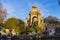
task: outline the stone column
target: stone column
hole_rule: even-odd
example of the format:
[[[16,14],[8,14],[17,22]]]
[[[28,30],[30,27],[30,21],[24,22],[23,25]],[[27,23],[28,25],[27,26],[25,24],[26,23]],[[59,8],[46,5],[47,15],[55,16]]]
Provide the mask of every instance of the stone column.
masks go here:
[[[32,25],[32,14],[30,17],[30,25]]]
[[[40,15],[38,13],[38,25],[40,28]]]

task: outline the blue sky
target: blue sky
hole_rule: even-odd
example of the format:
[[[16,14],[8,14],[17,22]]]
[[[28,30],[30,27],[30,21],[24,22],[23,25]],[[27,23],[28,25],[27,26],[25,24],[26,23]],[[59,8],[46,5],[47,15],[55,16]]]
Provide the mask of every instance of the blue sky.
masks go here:
[[[29,17],[29,13],[32,8],[33,5],[37,5],[38,8],[41,14],[41,17],[45,17],[50,16],[48,15],[54,16],[58,18],[60,18],[60,6],[58,4],[57,0],[1,0],[0,2],[2,3],[4,10],[6,7],[7,11],[7,14],[8,12],[7,17],[7,18],[14,17],[19,18],[23,20],[25,20],[26,17]]]

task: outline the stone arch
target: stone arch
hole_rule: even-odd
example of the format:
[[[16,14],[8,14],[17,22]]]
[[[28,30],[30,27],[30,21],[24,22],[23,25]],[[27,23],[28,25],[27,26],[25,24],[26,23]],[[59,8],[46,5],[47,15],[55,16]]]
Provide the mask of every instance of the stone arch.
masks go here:
[[[40,14],[39,13],[37,14],[32,14],[31,12],[30,17],[30,23],[32,26],[33,18],[37,18],[38,23],[37,21],[38,27],[40,24]]]
[[[33,16],[32,20],[32,24],[37,25],[39,24],[37,24],[38,22],[38,18],[35,16]]]

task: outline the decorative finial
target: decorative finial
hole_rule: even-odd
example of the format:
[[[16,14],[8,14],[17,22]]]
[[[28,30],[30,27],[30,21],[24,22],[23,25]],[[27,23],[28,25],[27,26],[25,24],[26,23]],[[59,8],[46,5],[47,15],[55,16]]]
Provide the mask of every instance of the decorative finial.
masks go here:
[[[37,10],[37,6],[35,5],[33,6],[32,7],[33,10]]]
[[[37,6],[32,6],[32,8],[37,8]]]

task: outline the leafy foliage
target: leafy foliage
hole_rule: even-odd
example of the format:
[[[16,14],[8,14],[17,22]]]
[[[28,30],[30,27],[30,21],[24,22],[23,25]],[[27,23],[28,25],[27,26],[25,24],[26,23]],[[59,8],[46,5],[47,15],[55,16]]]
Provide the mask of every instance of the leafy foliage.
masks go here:
[[[43,29],[42,28],[37,26],[37,20],[35,24],[35,22],[31,25],[32,26],[25,29],[24,26],[25,28],[24,24],[25,24],[22,20],[15,18],[10,18],[6,20],[3,24],[4,28],[6,28],[10,30],[15,29],[15,32],[21,33],[20,32],[26,33],[31,32],[36,32],[34,31],[41,32],[45,30]],[[48,26],[46,27],[50,26],[51,23],[53,26],[53,24],[58,25],[60,25],[60,21],[59,23],[58,18],[51,16],[47,16],[49,17],[45,18],[45,22]]]
[[[25,23],[20,19],[18,19],[19,25],[21,30],[24,29],[25,25]]]
[[[56,24],[58,22],[58,18],[51,16],[49,16],[45,18],[45,23],[54,24]]]
[[[18,20],[15,18],[8,18],[10,19],[6,19],[8,20],[4,22],[4,27],[10,29],[8,30],[16,29],[17,32],[20,32],[20,26],[18,24]]]
[[[49,16],[45,18],[45,23],[47,28],[51,30],[51,29],[55,29],[56,27],[60,27],[60,22],[58,18],[51,16]]]

